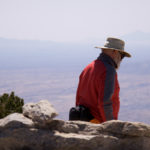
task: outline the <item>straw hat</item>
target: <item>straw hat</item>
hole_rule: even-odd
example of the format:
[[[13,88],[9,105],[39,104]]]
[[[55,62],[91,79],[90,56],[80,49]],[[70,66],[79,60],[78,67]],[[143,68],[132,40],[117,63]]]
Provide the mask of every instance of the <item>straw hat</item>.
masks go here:
[[[106,42],[103,47],[96,47],[94,48],[106,49],[115,50],[119,51],[125,55],[127,57],[131,57],[131,56],[128,52],[124,51],[125,42],[123,40],[115,38],[109,37],[108,37],[106,41]]]

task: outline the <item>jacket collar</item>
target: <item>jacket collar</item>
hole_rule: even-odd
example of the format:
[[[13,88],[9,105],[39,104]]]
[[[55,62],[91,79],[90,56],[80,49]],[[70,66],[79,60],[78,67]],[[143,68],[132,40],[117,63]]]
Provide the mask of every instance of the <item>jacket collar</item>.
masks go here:
[[[111,57],[104,53],[101,53],[97,59],[97,60],[101,60],[102,62],[106,62],[113,66],[115,68],[117,68],[117,66],[113,59]]]

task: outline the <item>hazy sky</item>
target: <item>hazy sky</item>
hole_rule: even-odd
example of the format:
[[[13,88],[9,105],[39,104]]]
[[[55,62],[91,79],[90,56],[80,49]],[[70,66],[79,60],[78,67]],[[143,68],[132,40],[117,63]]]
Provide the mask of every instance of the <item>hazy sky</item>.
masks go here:
[[[0,37],[22,39],[38,39],[42,40],[63,41],[79,41],[91,39],[95,39],[107,36],[113,36],[117,37],[139,30],[145,32],[150,32],[150,21],[149,17],[150,11],[150,0],[0,0]]]

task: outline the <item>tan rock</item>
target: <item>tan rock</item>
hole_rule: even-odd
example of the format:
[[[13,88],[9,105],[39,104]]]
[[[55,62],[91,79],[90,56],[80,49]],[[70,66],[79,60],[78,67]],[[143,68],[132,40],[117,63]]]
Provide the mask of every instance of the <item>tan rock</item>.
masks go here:
[[[127,122],[118,120],[114,120],[110,121],[100,124],[94,124],[87,122],[78,121],[74,121],[52,120],[56,113],[53,109],[47,110],[47,109],[51,108],[51,104],[45,101],[43,101],[36,104],[27,104],[24,108],[24,115],[16,113],[8,116],[0,120],[0,150],[150,150],[150,125],[145,124],[138,122]],[[37,126],[37,124],[42,124],[42,126]]]
[[[55,117],[58,115],[58,114],[51,104],[48,100],[41,100],[40,102],[36,103],[28,103],[23,106],[23,115],[29,118],[34,122],[40,124],[45,124],[50,121]]]

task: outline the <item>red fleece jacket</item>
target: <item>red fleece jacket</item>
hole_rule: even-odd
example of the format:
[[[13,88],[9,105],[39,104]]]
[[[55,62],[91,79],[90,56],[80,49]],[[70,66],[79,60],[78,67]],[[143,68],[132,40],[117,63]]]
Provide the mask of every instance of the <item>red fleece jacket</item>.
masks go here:
[[[117,77],[117,73],[115,69],[115,64],[113,60],[108,56],[107,55],[102,53],[98,58],[98,59],[90,63],[83,71],[80,76],[77,90],[76,99],[76,106],[81,105],[83,105],[89,108],[91,113],[93,116],[95,118],[101,122],[103,122],[114,119],[118,119],[118,114],[120,105],[119,94],[120,89]]]

